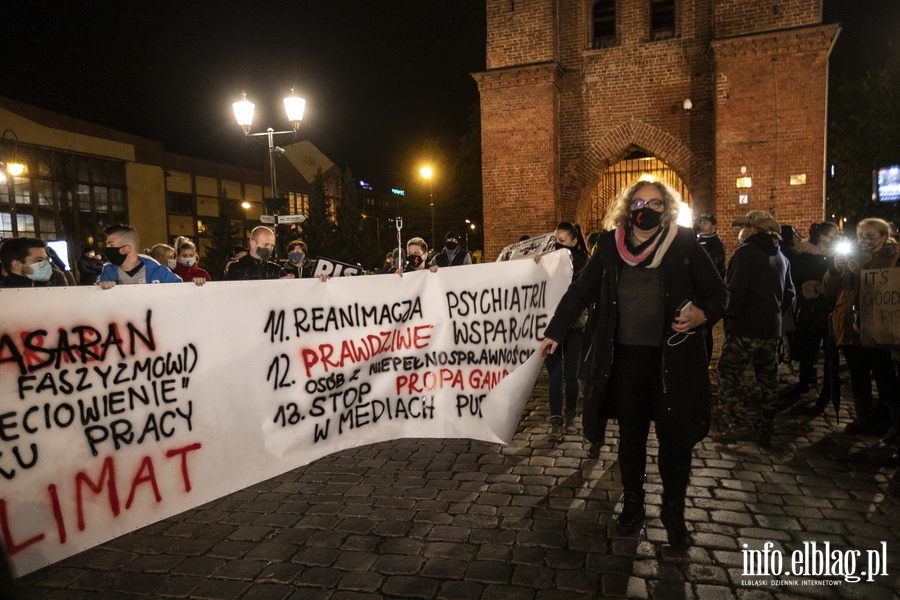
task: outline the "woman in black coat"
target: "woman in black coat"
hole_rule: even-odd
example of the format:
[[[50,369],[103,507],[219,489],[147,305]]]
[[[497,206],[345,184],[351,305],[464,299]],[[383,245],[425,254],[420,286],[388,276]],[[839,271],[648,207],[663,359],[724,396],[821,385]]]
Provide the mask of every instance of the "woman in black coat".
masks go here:
[[[702,327],[710,327],[723,316],[728,292],[708,255],[697,242],[691,229],[675,224],[681,203],[677,193],[664,183],[642,181],[620,192],[604,223],[608,231],[599,238],[594,255],[561,300],[546,330],[540,354],[545,358],[553,352],[585,307],[595,302],[597,324],[587,359],[591,366],[590,396],[585,398],[584,419],[585,434],[590,440],[607,417],[618,418],[620,436],[618,454],[624,489],[623,508],[617,520],[619,531],[627,536],[641,528],[645,515],[643,483],[646,469],[646,445],[651,421],[655,422],[659,448],[659,469],[664,489],[661,516],[671,546],[681,550],[692,544],[684,521],[685,495],[689,479],[693,446],[709,433],[711,393]]]

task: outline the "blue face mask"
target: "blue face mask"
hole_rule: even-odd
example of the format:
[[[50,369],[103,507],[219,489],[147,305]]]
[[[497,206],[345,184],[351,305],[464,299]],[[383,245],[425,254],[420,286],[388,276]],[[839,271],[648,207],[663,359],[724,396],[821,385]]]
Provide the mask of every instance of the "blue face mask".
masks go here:
[[[290,263],[296,265],[300,264],[303,260],[305,256],[303,252],[299,252],[291,251],[288,256]]]
[[[49,281],[52,275],[52,267],[50,263],[46,261],[42,261],[37,263],[32,264],[31,267],[32,272],[26,275],[28,278],[34,281],[41,282]]]

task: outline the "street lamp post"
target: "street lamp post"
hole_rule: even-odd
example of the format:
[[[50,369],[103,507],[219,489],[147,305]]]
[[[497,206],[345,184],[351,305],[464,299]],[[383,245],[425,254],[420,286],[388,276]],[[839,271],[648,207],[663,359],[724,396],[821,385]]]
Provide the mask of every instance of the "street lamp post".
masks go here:
[[[435,214],[433,196],[433,184],[431,180],[433,173],[433,169],[429,166],[425,166],[420,169],[420,173],[423,178],[429,182],[429,194],[431,218],[431,248],[434,249],[436,241],[435,234]]]
[[[242,127],[246,137],[255,137],[266,136],[268,145],[271,191],[272,197],[276,197],[277,193],[276,171],[274,162],[276,151],[280,149],[275,146],[275,135],[290,134],[295,136],[302,120],[305,107],[305,99],[296,97],[292,87],[290,96],[284,98],[285,111],[293,127],[293,131],[275,131],[270,127],[265,132],[255,133],[250,133],[255,105],[247,99],[246,92],[242,94],[242,100],[232,104],[236,120]]]

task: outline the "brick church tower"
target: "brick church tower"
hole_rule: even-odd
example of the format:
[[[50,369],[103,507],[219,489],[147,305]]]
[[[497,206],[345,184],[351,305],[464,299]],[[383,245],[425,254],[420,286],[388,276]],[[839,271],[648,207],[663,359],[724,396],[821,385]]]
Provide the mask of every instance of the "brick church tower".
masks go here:
[[[486,71],[475,74],[481,100],[485,248],[488,260],[523,234],[535,235],[551,231],[559,220],[575,220],[588,231],[597,230],[616,191],[645,175],[671,183],[697,211],[716,213],[727,247],[734,249],[736,233],[728,226],[733,218],[754,209],[771,210],[779,221],[804,231],[810,222],[823,219],[828,57],[839,32],[838,25],[822,25],[821,0],[487,0]]]

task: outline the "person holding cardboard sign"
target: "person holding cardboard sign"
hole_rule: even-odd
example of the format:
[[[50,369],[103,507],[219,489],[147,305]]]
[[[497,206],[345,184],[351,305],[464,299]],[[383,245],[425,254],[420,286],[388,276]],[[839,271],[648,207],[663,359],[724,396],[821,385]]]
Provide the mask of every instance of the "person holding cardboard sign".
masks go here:
[[[859,332],[858,315],[861,270],[900,266],[900,248],[890,234],[890,224],[882,219],[866,218],[857,225],[856,247],[843,249],[835,255],[833,265],[825,274],[823,281],[826,295],[835,299],[835,307],[830,319],[836,342],[848,365],[856,415],[854,420],[845,427],[845,433],[869,435],[884,432],[881,424],[887,421],[882,413],[889,412],[895,431],[900,421],[900,386],[889,349],[864,346]],[[873,401],[871,380],[873,376],[878,390],[878,403]]]

